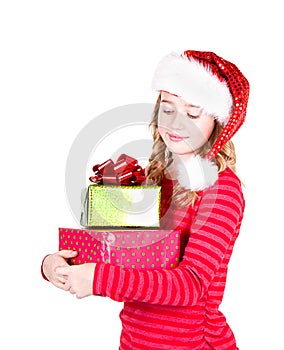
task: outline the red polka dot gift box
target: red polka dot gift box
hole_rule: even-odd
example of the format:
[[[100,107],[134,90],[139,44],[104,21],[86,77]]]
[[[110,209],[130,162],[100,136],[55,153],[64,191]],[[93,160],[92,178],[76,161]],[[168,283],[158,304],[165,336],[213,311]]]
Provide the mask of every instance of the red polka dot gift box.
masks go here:
[[[180,230],[165,230],[159,229],[151,230],[114,230],[110,231],[63,228],[59,228],[59,250],[73,250],[78,252],[77,256],[69,260],[70,265],[83,264],[89,262],[99,263],[100,262],[120,266],[126,269],[170,269],[175,267],[179,264],[180,246]]]

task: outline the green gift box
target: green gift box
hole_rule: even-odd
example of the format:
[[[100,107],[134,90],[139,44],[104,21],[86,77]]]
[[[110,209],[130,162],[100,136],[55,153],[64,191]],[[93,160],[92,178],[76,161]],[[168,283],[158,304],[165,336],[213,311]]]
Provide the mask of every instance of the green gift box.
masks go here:
[[[101,185],[95,184],[88,187],[83,193],[81,221],[81,225],[85,227],[159,227],[160,223],[160,212],[161,190],[161,186],[128,186],[106,185]]]

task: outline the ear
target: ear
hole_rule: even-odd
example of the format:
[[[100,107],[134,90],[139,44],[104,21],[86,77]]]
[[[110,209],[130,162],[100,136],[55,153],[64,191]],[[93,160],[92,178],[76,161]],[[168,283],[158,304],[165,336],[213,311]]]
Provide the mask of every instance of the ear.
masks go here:
[[[218,177],[218,170],[216,164],[209,160],[201,158],[199,155],[190,157],[187,161],[178,164],[178,181],[183,188],[193,191],[199,191],[211,186],[217,181]]]

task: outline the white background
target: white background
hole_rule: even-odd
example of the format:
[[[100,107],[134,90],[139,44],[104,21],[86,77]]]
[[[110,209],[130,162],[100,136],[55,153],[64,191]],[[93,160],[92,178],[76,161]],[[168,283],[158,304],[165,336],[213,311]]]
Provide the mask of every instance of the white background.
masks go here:
[[[77,225],[69,210],[65,195],[65,166],[68,153],[74,138],[91,119],[112,108],[131,103],[154,103],[156,95],[150,88],[152,74],[159,59],[168,52],[189,49],[213,51],[238,65],[251,83],[251,93],[246,122],[235,138],[239,167],[239,174],[246,185],[245,193],[247,204],[243,226],[232,257],[224,300],[221,308],[233,329],[241,350],[284,349],[283,339],[283,223],[282,123],[283,117],[283,24],[279,1],[168,1],[61,1],[21,1],[5,0],[0,5],[0,38],[1,188],[1,320],[1,349],[86,349],[113,350],[118,348],[120,329],[118,314],[122,305],[105,298],[93,297],[79,300],[42,280],[39,270],[44,255],[57,249],[57,227]]]

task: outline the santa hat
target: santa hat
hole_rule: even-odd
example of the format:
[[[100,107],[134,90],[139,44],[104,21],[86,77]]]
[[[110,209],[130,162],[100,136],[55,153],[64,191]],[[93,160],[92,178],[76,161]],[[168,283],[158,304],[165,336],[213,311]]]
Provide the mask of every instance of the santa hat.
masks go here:
[[[166,56],[159,62],[154,75],[152,85],[154,90],[159,91],[166,91],[182,98],[186,101],[194,105],[201,107],[210,114],[224,127],[223,130],[204,159],[199,156],[195,156],[184,165],[187,169],[188,181],[180,179],[181,184],[186,188],[196,191],[207,187],[213,184],[217,179],[217,167],[207,161],[213,160],[222,148],[232,137],[244,122],[246,114],[249,92],[249,82],[235,65],[212,52],[194,51],[186,51],[181,55],[173,53]],[[191,180],[192,174],[199,174]],[[199,178],[203,173],[203,181]],[[195,169],[199,164],[200,170]]]

